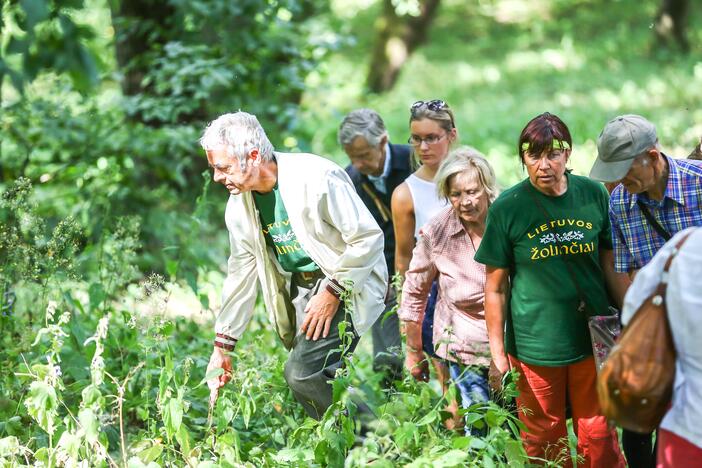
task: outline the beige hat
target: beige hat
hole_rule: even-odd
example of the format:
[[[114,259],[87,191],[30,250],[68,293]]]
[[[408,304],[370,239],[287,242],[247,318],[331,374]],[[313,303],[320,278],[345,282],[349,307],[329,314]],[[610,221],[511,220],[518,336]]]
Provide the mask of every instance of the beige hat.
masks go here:
[[[634,159],[648,149],[654,147],[658,140],[655,126],[642,116],[631,114],[616,117],[608,122],[600,134],[597,141],[598,156],[590,172],[590,178],[604,182],[613,182],[622,179],[628,172]]]

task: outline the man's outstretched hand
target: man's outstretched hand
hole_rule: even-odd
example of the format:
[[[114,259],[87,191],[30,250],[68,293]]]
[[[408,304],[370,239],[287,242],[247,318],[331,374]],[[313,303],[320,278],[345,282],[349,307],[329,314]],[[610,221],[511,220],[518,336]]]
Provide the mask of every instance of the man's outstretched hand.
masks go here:
[[[322,289],[310,299],[305,309],[305,318],[300,329],[301,333],[306,333],[306,338],[315,341],[321,337],[326,338],[330,331],[332,321],[338,309],[340,302],[341,301],[325,289]]]

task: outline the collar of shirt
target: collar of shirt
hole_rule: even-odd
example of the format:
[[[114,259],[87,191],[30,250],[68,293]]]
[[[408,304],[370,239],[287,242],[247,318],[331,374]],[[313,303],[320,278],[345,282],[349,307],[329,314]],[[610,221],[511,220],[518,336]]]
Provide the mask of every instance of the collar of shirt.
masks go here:
[[[446,232],[448,234],[452,237],[458,234],[468,234],[464,226],[457,215],[452,208],[452,212],[447,221],[447,225]]]
[[[680,172],[673,158],[661,153],[667,159],[669,173],[668,175],[667,184],[663,200],[659,201],[650,199],[647,194],[632,194],[628,209],[632,209],[636,203],[639,196],[646,205],[657,207],[663,207],[665,202],[665,198],[669,198],[680,205],[684,205],[684,197]]]
[[[380,176],[376,176],[368,175],[368,179],[372,182],[377,189],[384,193],[386,192],[385,181],[389,175],[390,171],[391,163],[391,157],[390,146],[388,142],[385,147],[385,158],[383,172]]]

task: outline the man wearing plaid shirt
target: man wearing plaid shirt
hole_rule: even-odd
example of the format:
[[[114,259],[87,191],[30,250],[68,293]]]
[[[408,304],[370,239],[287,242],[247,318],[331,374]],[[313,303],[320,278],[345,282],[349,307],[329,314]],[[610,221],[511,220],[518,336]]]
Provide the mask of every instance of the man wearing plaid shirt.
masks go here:
[[[625,284],[629,284],[629,278],[648,263],[671,236],[689,227],[702,225],[702,161],[682,160],[670,158],[661,152],[655,126],[643,117],[636,115],[624,115],[615,118],[606,124],[597,141],[598,155],[590,173],[591,178],[605,182],[617,182],[621,183],[611,192],[609,215],[611,221],[614,253],[615,271],[620,273]],[[650,435],[638,435],[625,430],[623,436],[623,446],[630,467],[655,466],[655,455],[652,451]]]

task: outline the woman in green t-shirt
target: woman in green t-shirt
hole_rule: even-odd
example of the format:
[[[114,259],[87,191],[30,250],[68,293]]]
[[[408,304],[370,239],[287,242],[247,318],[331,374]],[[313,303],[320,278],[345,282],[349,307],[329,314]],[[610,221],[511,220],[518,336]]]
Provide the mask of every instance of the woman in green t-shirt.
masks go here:
[[[492,379],[495,383],[511,367],[519,371],[519,416],[527,430],[521,435],[527,454],[532,457],[559,461],[567,466],[571,464],[566,427],[566,398],[571,406],[574,429],[578,437],[578,453],[584,458],[585,466],[625,466],[615,434],[601,414],[595,386],[596,372],[587,324],[587,315],[607,310],[608,302],[605,277],[614,279],[610,223],[608,217],[608,194],[603,186],[587,178],[571,174],[566,168],[573,142],[567,126],[555,115],[544,113],[531,120],[522,131],[518,144],[519,157],[528,174],[528,178],[504,192],[490,208],[485,233],[475,260],[486,265],[485,311],[491,353],[493,360]],[[624,292],[612,290],[613,296],[621,298]]]

